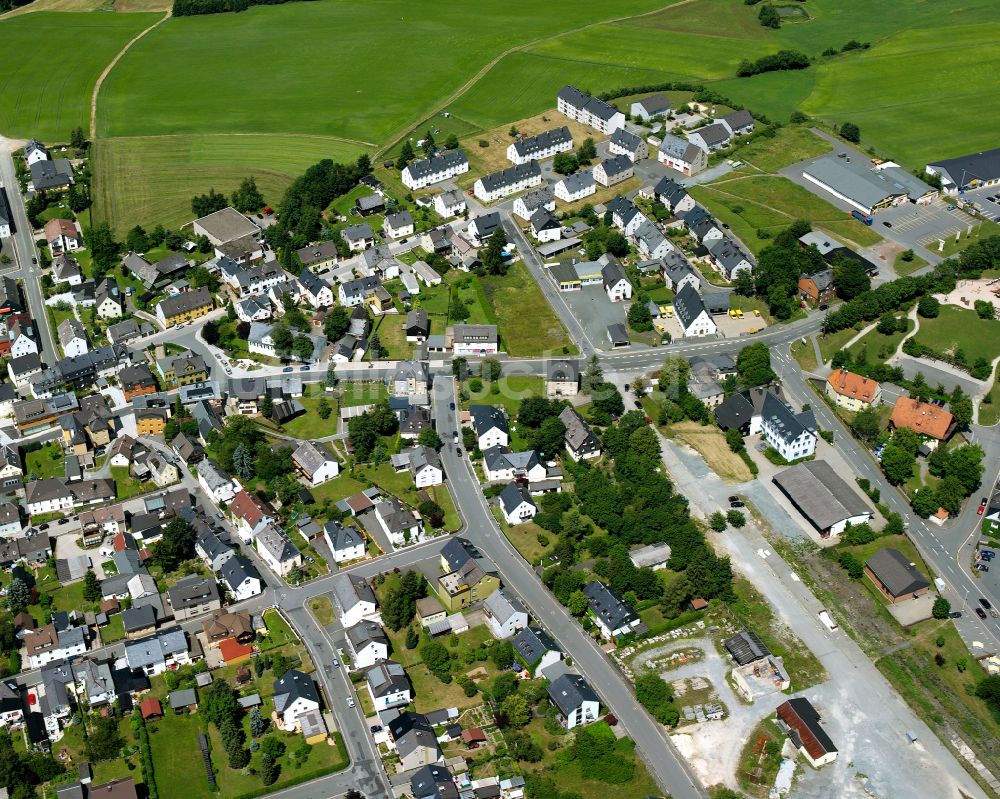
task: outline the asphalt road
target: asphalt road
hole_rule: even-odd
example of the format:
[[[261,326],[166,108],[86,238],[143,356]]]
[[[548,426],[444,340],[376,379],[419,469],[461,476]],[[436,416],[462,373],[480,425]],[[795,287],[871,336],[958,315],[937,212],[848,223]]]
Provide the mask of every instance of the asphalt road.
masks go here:
[[[30,313],[41,333],[41,356],[44,363],[53,364],[57,359],[57,352],[45,308],[40,286],[41,270],[32,260],[36,253],[31,227],[28,221],[11,153],[4,147],[0,147],[0,183],[6,188],[16,230],[12,236],[18,269],[6,274],[22,280]]]
[[[664,731],[636,701],[630,686],[605,654],[556,600],[503,534],[489,509],[468,461],[457,454],[455,445],[447,444],[442,451],[442,459],[457,507],[466,524],[466,535],[497,567],[505,584],[511,587],[524,601],[534,617],[547,628],[565,652],[573,658],[574,665],[600,695],[602,702],[619,720],[626,733],[634,740],[650,771],[660,786],[676,799],[700,799],[707,796]],[[437,429],[444,441],[451,442],[458,425],[455,411],[448,406],[455,399],[455,383],[449,375],[435,378],[432,397]]]

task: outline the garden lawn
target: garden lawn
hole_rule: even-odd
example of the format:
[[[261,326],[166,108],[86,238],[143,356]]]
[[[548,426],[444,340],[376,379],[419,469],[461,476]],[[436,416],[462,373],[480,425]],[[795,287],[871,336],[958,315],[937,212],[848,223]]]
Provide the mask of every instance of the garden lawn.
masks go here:
[[[909,261],[904,260],[901,253],[896,256],[893,268],[896,274],[901,277],[907,276],[920,269],[927,266],[927,261],[921,257],[915,254]]]
[[[123,639],[125,636],[122,613],[116,613],[109,617],[108,624],[100,628],[101,640],[104,645]]]
[[[901,342],[914,329],[912,320],[906,319],[907,324],[905,332],[897,332],[887,336],[880,333],[876,330],[872,330],[848,348],[852,358],[856,359],[863,349],[866,353],[866,361],[872,365],[883,363],[893,355]]]
[[[941,305],[939,317],[932,319],[921,319],[919,329],[916,335],[917,342],[929,347],[938,352],[953,354],[960,350],[964,353],[966,362],[970,364],[981,357],[991,361],[1000,354],[1000,320],[981,320],[974,311],[947,305]]]
[[[362,405],[374,404],[388,397],[387,387],[380,381],[363,382],[357,381],[339,383],[334,395],[340,395],[339,402],[341,407],[351,407]]]
[[[304,395],[299,400],[307,412],[278,427],[282,433],[300,439],[312,439],[321,438],[337,433],[338,405],[335,392],[326,393],[320,384],[314,384],[305,387]],[[330,414],[325,420],[320,417],[317,410],[324,396],[330,407]],[[295,442],[288,442],[294,447]]]
[[[807,339],[807,343],[803,344],[801,340],[797,340],[791,344],[791,355],[803,370],[811,372],[816,370],[818,365],[816,361],[815,350],[813,346],[812,341]]]
[[[415,344],[406,340],[405,321],[406,317],[402,314],[388,314],[379,318],[374,331],[378,336],[382,346],[388,353],[381,359],[396,360],[407,360],[413,356]],[[366,355],[367,360],[372,360],[372,354],[370,350]]]
[[[462,389],[470,394],[470,399],[461,403],[462,407],[466,408],[471,404],[485,404],[503,407],[511,418],[515,417],[523,399],[532,396],[544,396],[545,392],[543,378],[537,376],[521,375],[507,375],[500,378],[495,385],[497,392],[492,391],[493,385],[483,381],[483,391],[474,393],[469,388],[469,381],[463,381]]]
[[[833,355],[838,351],[859,332],[852,327],[832,333],[821,335],[818,339],[821,354],[825,362],[829,362]]]
[[[564,328],[523,263],[515,262],[505,276],[488,276],[481,279],[481,283],[496,316],[502,348],[512,356],[539,356],[551,354],[575,354],[576,350]]]
[[[267,203],[277,205],[291,181],[311,165],[324,158],[340,161],[354,161],[366,148],[360,145],[323,137],[282,134],[194,135],[99,139],[94,149],[95,191],[94,219],[108,221],[120,235],[137,223],[151,229],[157,222],[176,229],[191,220],[191,198],[212,188],[227,194],[236,189],[243,178],[252,174]]]
[[[116,491],[116,495],[119,500],[126,499],[141,493],[146,489],[146,486],[140,481],[130,475],[128,467],[116,467],[112,466],[110,470],[112,479],[115,481]]]
[[[153,14],[67,13],[38,12],[0,21],[0,39],[4,44],[5,59],[3,73],[0,77],[0,128],[6,136],[29,138],[34,135],[49,144],[67,141],[74,126],[89,126],[91,92],[100,73],[124,45],[159,17]]]
[[[341,473],[337,478],[309,489],[317,503],[327,501],[336,502],[360,491],[368,486],[350,477],[345,473]]]
[[[147,723],[156,781],[167,796],[171,793],[171,786],[183,786],[185,799],[212,799],[216,795],[209,789],[197,737],[202,730],[203,717],[198,714],[175,715],[166,707],[166,713],[162,719]],[[218,780],[224,771],[229,771],[224,749],[221,745],[212,747],[212,762],[218,773]]]
[[[25,459],[25,475],[36,475],[38,479],[65,476],[64,455],[61,446],[56,442],[45,443],[40,449],[26,452]]]

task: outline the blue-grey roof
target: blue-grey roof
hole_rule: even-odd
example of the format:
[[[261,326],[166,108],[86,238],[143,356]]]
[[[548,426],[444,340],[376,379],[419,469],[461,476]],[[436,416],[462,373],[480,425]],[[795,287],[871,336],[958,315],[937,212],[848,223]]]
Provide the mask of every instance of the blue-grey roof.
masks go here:
[[[533,506],[537,507],[529,492],[527,487],[519,483],[509,483],[504,488],[499,495],[499,500],[504,510],[509,513],[517,508],[522,502],[526,502]]]
[[[484,176],[480,180],[485,191],[491,193],[516,184],[528,179],[541,176],[541,171],[537,161],[532,160],[523,164],[519,164]]]
[[[547,651],[561,651],[558,646],[548,633],[542,627],[535,626],[523,628],[515,635],[512,641],[513,646],[524,662],[531,666],[537,663]]]
[[[676,296],[674,302],[675,310],[683,328],[686,330],[691,324],[702,312],[706,310],[702,298],[690,284],[686,284]]]
[[[541,133],[535,136],[522,138],[514,142],[513,146],[518,155],[522,158],[528,157],[535,158],[540,154],[553,147],[567,142],[572,145],[572,137],[567,126],[561,126]]]
[[[610,587],[599,581],[594,580],[587,584],[582,591],[588,598],[591,611],[612,631],[628,625],[638,617],[635,610],[625,602],[619,594]]]
[[[591,170],[587,169],[567,176],[562,179],[568,193],[572,195],[584,190],[594,185],[595,181]]]
[[[571,674],[564,674],[551,683],[547,689],[549,698],[564,715],[569,715],[580,707],[583,703],[588,701],[599,702],[597,695],[582,676]]]
[[[275,710],[279,713],[283,713],[285,708],[297,699],[302,698],[320,704],[320,697],[314,681],[311,677],[295,669],[290,669],[279,679],[273,683]]]
[[[411,178],[417,180],[449,169],[467,162],[467,156],[462,149],[443,152],[433,157],[412,162],[406,168]]]

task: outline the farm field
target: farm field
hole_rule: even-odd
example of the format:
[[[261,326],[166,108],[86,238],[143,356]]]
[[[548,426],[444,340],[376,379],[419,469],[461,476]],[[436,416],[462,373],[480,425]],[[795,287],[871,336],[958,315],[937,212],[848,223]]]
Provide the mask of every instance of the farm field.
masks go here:
[[[34,136],[52,141],[67,141],[73,127],[88,124],[90,95],[99,74],[126,43],[156,20],[156,15],[36,12],[9,19],[0,19],[0,40],[4,46],[4,67],[0,74],[0,131],[1,135],[27,138]]]
[[[253,175],[266,200],[276,204],[291,181],[309,166],[324,158],[343,161],[353,161],[364,150],[359,146],[334,139],[318,137],[264,134],[142,137],[98,140],[95,147],[97,182],[94,215],[96,220],[113,221],[119,234],[139,223],[149,228],[158,222],[169,227],[177,227],[191,220],[190,198],[211,188],[229,194],[246,175]]]

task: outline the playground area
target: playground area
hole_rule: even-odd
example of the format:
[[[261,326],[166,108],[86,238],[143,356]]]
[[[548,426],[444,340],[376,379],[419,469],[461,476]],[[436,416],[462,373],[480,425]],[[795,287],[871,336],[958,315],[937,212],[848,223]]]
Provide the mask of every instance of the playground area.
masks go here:
[[[997,312],[997,316],[1000,317],[1000,278],[990,278],[992,279],[960,280],[953,291],[946,294],[935,295],[940,302],[963,308],[973,309],[976,301],[987,301],[992,303]]]

